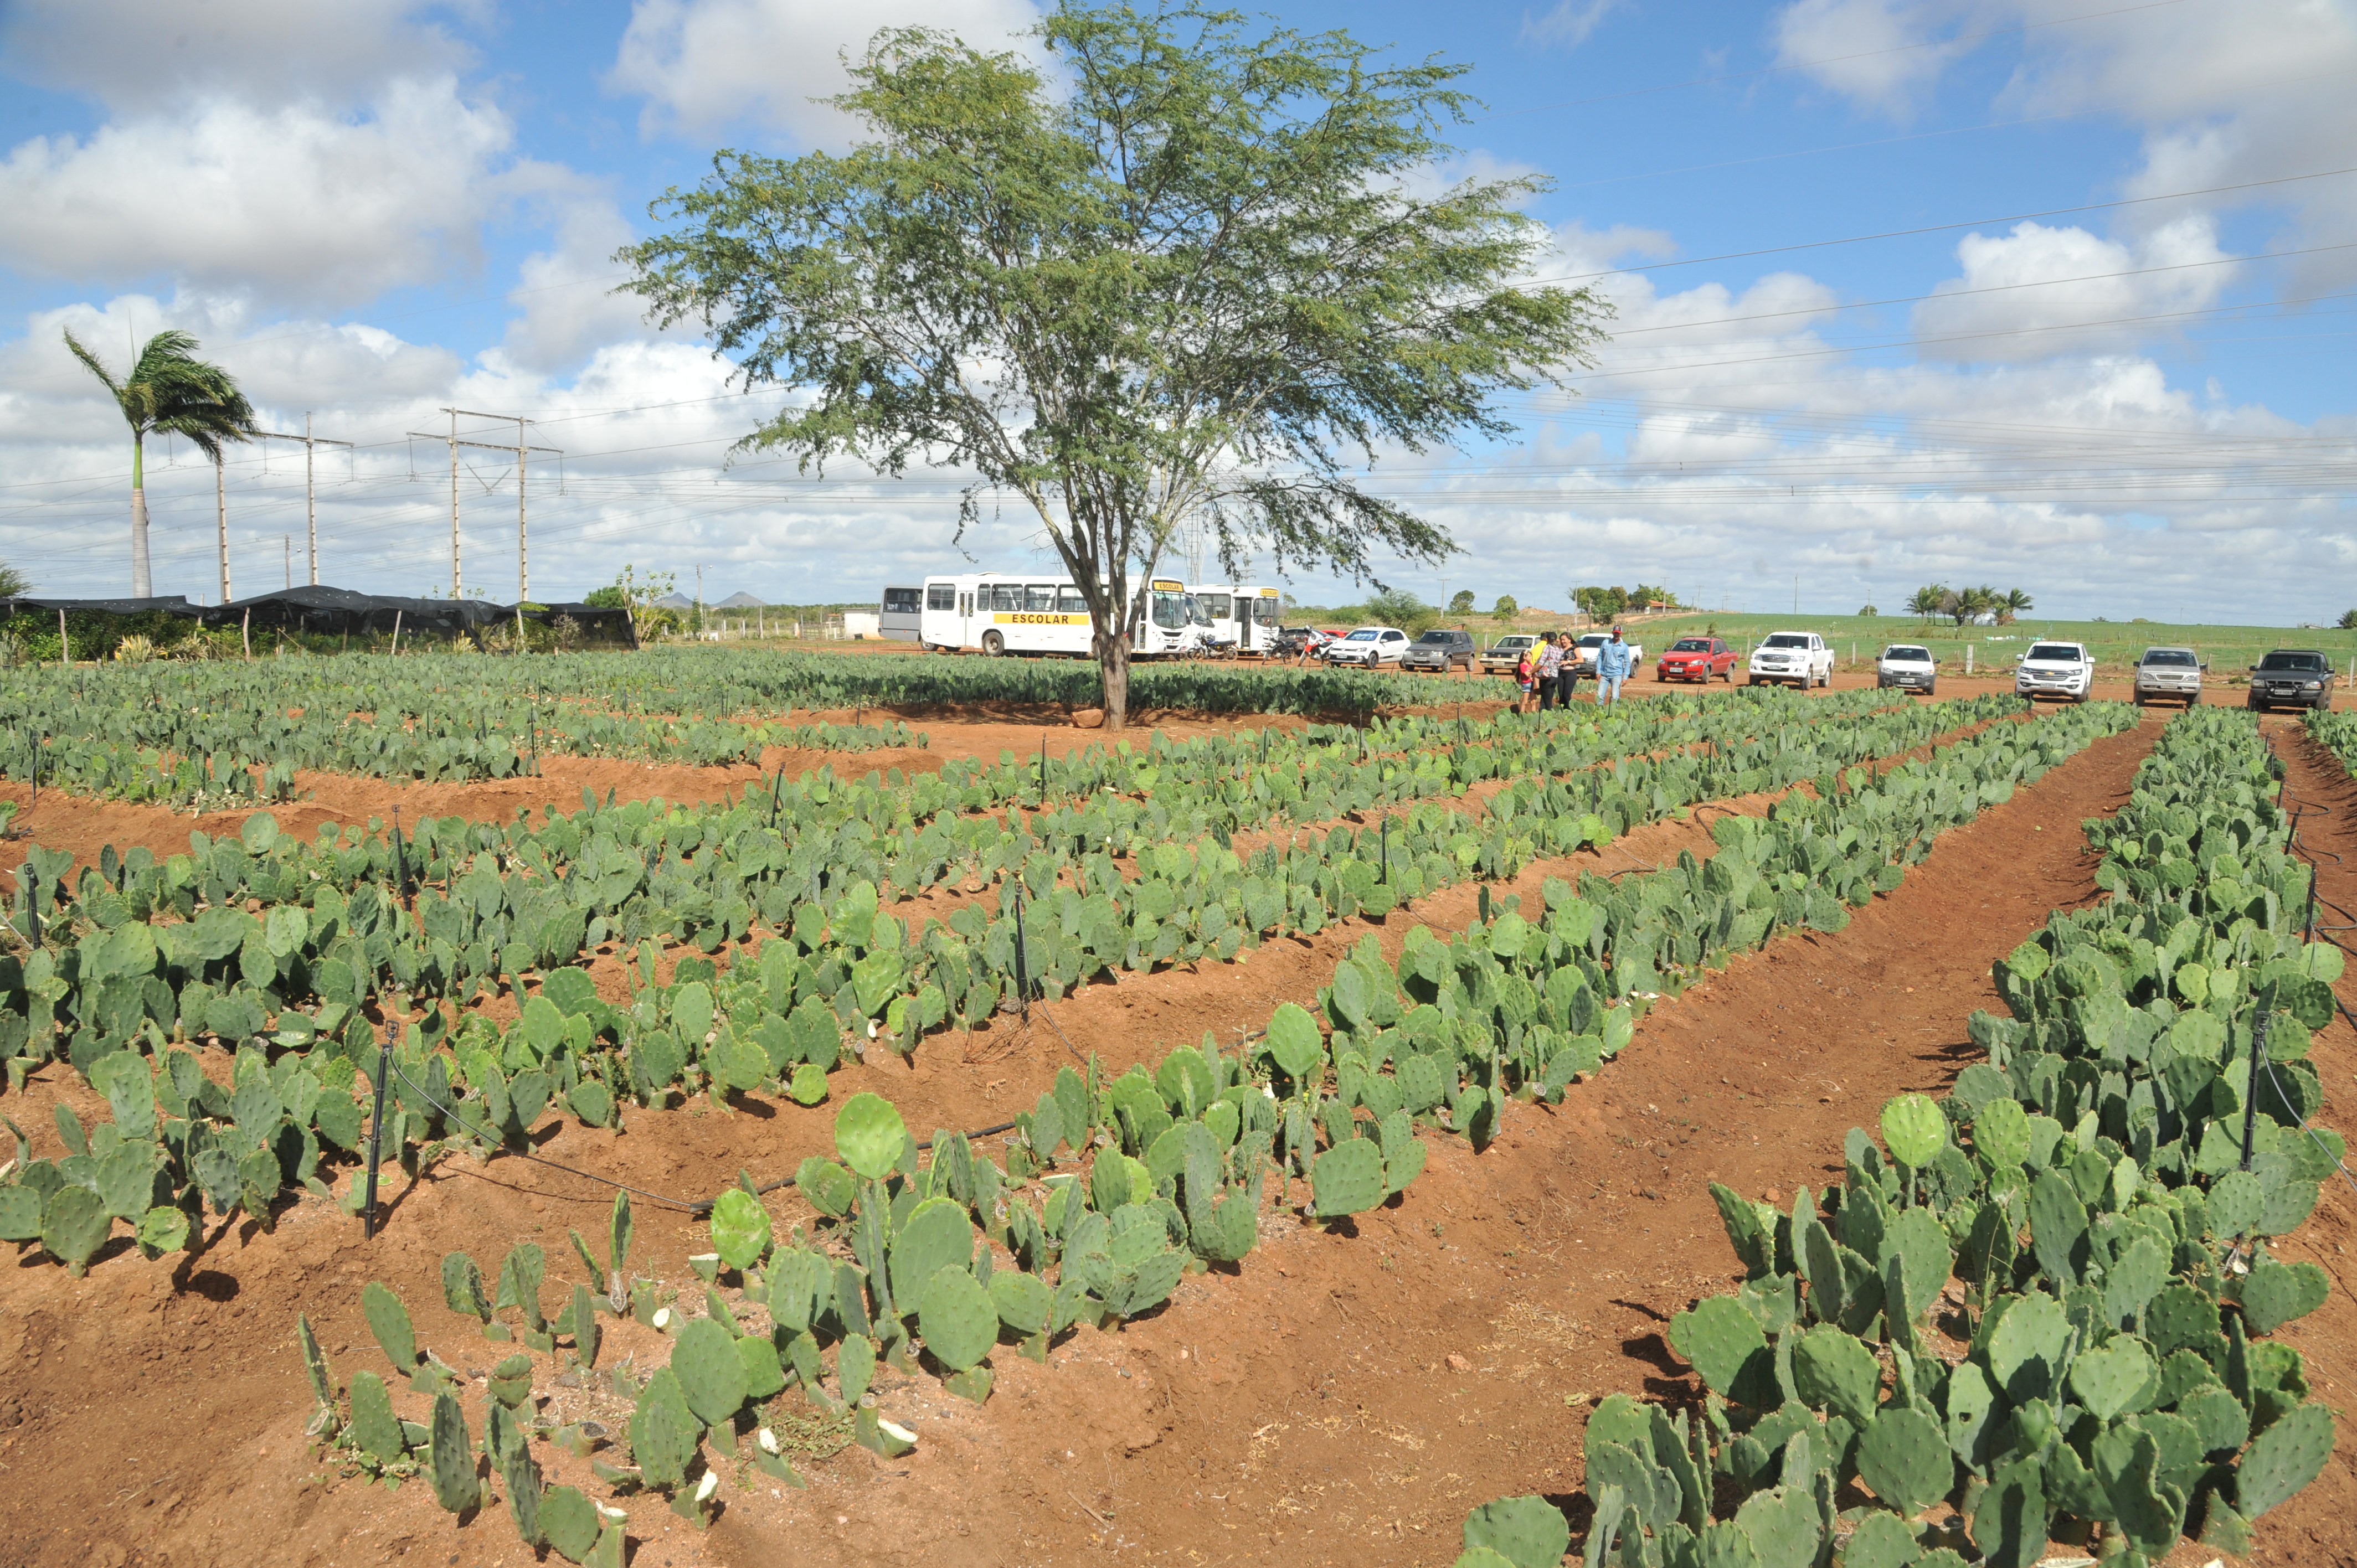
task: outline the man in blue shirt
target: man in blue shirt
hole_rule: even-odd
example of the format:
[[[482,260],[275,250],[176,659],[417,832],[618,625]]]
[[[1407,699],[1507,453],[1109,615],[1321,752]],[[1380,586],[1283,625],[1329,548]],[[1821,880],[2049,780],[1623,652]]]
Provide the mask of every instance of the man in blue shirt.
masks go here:
[[[1619,699],[1622,683],[1631,672],[1631,650],[1623,639],[1620,628],[1615,626],[1609,641],[1599,647],[1597,656],[1598,700],[1599,704],[1616,703]]]

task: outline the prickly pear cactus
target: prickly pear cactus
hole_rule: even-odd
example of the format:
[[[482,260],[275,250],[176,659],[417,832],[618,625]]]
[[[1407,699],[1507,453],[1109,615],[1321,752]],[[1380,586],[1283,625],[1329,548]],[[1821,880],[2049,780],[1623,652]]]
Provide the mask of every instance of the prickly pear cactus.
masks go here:
[[[436,1397],[431,1426],[430,1479],[436,1499],[448,1512],[462,1513],[479,1505],[480,1490],[468,1430],[457,1399],[447,1391]]]
[[[363,1310],[373,1335],[394,1368],[405,1375],[413,1372],[420,1360],[411,1320],[405,1307],[389,1288],[378,1282],[371,1282],[363,1290]]]
[[[1760,1568],[1815,1568],[1823,1531],[1816,1500],[1805,1487],[1789,1484],[1754,1494],[1741,1504],[1733,1520],[1739,1530],[1750,1540]]]
[[[1373,1139],[1350,1138],[1317,1156],[1310,1170],[1314,1213],[1319,1218],[1339,1218],[1365,1211],[1383,1202],[1387,1193],[1382,1150]]]
[[[1712,1390],[1726,1397],[1739,1398],[1738,1387],[1758,1376],[1757,1363],[1768,1357],[1766,1337],[1757,1321],[1732,1297],[1719,1296],[1706,1299],[1692,1309],[1673,1317],[1668,1337],[1680,1356],[1695,1366]]]
[[[335,1395],[334,1384],[327,1363],[307,1315],[298,1315],[298,1337],[304,1357],[306,1369],[316,1401],[322,1406],[333,1406]]]
[[[2322,1269],[2313,1262],[2302,1262],[2287,1265],[2270,1259],[2259,1262],[2242,1283],[2239,1299],[2249,1333],[2262,1336],[2322,1305],[2329,1294],[2329,1279]]]
[[[731,1421],[747,1398],[747,1380],[743,1363],[736,1351],[735,1337],[723,1325],[710,1317],[694,1319],[683,1328],[672,1356],[671,1369],[676,1376],[690,1410],[707,1427]]]
[[[442,1260],[441,1275],[447,1305],[452,1312],[473,1315],[486,1324],[491,1321],[492,1308],[485,1291],[481,1273],[475,1262],[465,1251],[452,1251]]]
[[[538,1546],[547,1541],[540,1511],[544,1494],[541,1470],[531,1454],[529,1441],[518,1440],[502,1455],[501,1472],[508,1492],[507,1499],[511,1517],[521,1537],[528,1545]]]
[[[568,1561],[577,1564],[585,1563],[598,1542],[601,1524],[596,1506],[578,1488],[558,1486],[541,1494],[538,1510],[538,1524],[545,1542]]]
[[[72,1277],[83,1276],[89,1262],[111,1233],[112,1219],[100,1195],[76,1184],[59,1187],[47,1201],[42,1220],[41,1240],[44,1249],[67,1265]]]
[[[959,1373],[981,1362],[996,1341],[1000,1318],[990,1294],[966,1268],[952,1265],[940,1268],[924,1286],[920,1298],[919,1322],[927,1349],[944,1366]]]
[[[493,1368],[488,1379],[488,1390],[493,1400],[511,1410],[521,1408],[531,1397],[533,1366],[532,1359],[527,1354],[517,1353],[503,1359]]]
[[[1517,1568],[1555,1568],[1569,1548],[1569,1525],[1561,1509],[1540,1496],[1523,1496],[1498,1499],[1473,1510],[1463,1523],[1463,1541],[1469,1551],[1486,1547]]]
[[[597,1359],[602,1331],[596,1314],[595,1298],[587,1284],[576,1283],[570,1308],[570,1326],[578,1359],[584,1368],[594,1368]]]
[[[2155,1363],[2140,1340],[2124,1335],[2101,1347],[2081,1352],[2072,1363],[2068,1383],[2084,1409],[2105,1423],[2127,1411],[2155,1378]]]
[[[1910,1407],[1893,1405],[1883,1409],[1865,1428],[1857,1460],[1858,1474],[1877,1497],[1903,1515],[1912,1516],[1947,1494],[1954,1481],[1953,1455],[1939,1424],[1931,1417]]]
[[[772,1231],[771,1219],[756,1197],[739,1187],[731,1187],[718,1197],[710,1215],[710,1228],[715,1250],[728,1268],[741,1272],[756,1266],[769,1251]]]
[[[393,1463],[408,1458],[408,1450],[401,1423],[395,1418],[385,1380],[371,1371],[354,1373],[350,1389],[352,1438],[362,1449],[383,1463]]]
[[[2330,1412],[2317,1404],[2304,1404],[2277,1420],[2255,1440],[2235,1468],[2235,1510],[2245,1522],[2254,1520],[2302,1489],[2319,1475],[2333,1448],[2334,1424]]]
[[[630,1449],[648,1485],[659,1487],[676,1487],[684,1480],[686,1466],[695,1455],[703,1427],[690,1409],[679,1380],[671,1368],[657,1369],[640,1392],[630,1426]],[[733,1349],[724,1348],[734,1360]]]

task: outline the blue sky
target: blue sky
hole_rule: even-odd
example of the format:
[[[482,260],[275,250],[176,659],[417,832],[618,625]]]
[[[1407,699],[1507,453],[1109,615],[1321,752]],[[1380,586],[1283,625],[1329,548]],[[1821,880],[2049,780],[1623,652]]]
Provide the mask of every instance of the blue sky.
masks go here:
[[[1387,457],[1377,481],[1447,524],[1465,549],[1442,570],[1383,563],[1386,581],[1559,605],[1577,582],[1664,582],[1701,602],[1761,608],[1848,610],[1932,581],[2028,586],[2050,614],[2327,620],[2354,601],[2349,319],[2357,290],[2357,30],[2351,0],[1799,0],[1791,5],[1565,0],[1555,6],[1290,5],[1284,20],[1469,63],[1479,111],[1450,174],[1531,170],[1556,182],[1532,209],[1555,234],[1541,276],[1585,276],[1619,307],[1616,337],[1575,398],[1515,399],[1523,438],[1445,457]],[[762,0],[307,6],[282,0],[20,4],[0,19],[0,556],[53,592],[122,593],[127,585],[127,441],[58,340],[70,327],[111,356],[167,323],[196,331],[283,430],[314,426],[361,446],[319,459],[323,581],[417,592],[449,580],[448,449],[405,434],[447,427],[445,405],[529,415],[564,466],[532,466],[533,596],[572,596],[632,564],[783,600],[866,597],[883,581],[951,567],[953,478],[798,488],[776,464],[723,467],[726,446],[777,394],[740,397],[691,338],[651,334],[610,288],[613,248],[646,231],[649,199],[701,175],[715,146],[840,146],[851,129],[808,100],[835,89],[837,54],[882,25],[926,22],[996,46],[1036,15],[1024,0],[917,0],[849,8]],[[227,470],[236,593],[304,576],[300,448],[237,453]],[[183,447],[150,460],[159,590],[215,597],[213,475]],[[468,450],[460,499],[468,586],[515,596],[514,475],[501,453]],[[1037,527],[1004,513],[969,542],[985,565],[1038,562]],[[1311,599],[1351,592],[1315,575],[1296,585]]]

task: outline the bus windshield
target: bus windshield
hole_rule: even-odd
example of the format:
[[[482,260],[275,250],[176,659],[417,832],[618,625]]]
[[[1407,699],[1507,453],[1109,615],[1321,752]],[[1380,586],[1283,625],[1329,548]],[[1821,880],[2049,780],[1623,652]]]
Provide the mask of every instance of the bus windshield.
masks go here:
[[[1165,630],[1176,631],[1186,628],[1189,619],[1187,598],[1183,594],[1156,590],[1152,596],[1152,619],[1155,626]]]

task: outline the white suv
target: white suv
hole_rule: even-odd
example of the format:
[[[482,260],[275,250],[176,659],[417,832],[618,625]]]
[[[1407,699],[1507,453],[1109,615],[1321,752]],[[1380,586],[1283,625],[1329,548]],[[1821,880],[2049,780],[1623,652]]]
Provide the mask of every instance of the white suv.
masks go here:
[[[2033,643],[2022,656],[2017,669],[2016,693],[2032,700],[2040,696],[2057,696],[2078,703],[2089,700],[2095,663],[2083,645],[2074,642],[2043,641]]]
[[[1371,669],[1385,664],[1397,664],[1410,644],[1405,632],[1395,628],[1381,627],[1360,627],[1325,648],[1321,655],[1329,663],[1353,664]]]
[[[1833,653],[1819,634],[1813,632],[1778,632],[1770,634],[1749,656],[1747,665],[1746,684],[1756,685],[1765,682],[1790,682],[1807,689],[1810,684],[1830,686]]]

